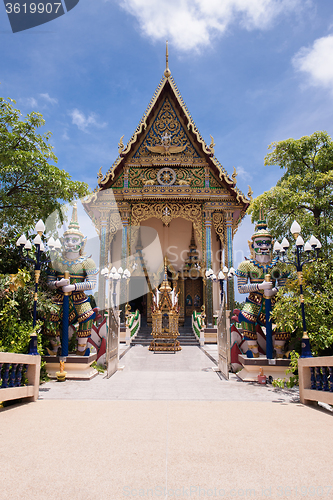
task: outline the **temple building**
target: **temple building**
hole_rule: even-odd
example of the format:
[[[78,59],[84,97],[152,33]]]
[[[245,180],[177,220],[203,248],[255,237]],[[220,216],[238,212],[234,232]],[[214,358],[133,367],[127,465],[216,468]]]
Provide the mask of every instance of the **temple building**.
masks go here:
[[[164,260],[166,256],[169,281],[179,294],[179,323],[188,322],[194,310],[199,311],[205,304],[207,326],[213,325],[213,317],[220,305],[220,282],[206,278],[206,269],[212,269],[216,275],[225,265],[230,269],[233,264],[233,237],[251,201],[236,188],[236,170],[231,178],[214,155],[214,142],[212,136],[209,147],[202,138],[182,98],[169,69],[167,52],[166,70],[139,124],[125,147],[121,138],[119,144],[119,156],[106,174],[98,173],[98,186],[84,205],[99,231],[100,239],[100,269],[120,262],[132,271],[126,287],[127,300],[133,308],[137,308],[149,324],[151,320],[152,289],[163,280]],[[105,283],[100,278],[99,287],[99,303],[105,302]],[[233,280],[228,280],[227,286],[229,307],[233,300]],[[134,258],[138,264],[129,268]]]

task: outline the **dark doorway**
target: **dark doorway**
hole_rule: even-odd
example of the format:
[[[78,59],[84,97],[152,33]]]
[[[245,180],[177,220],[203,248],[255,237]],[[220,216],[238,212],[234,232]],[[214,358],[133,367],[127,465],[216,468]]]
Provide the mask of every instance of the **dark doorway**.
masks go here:
[[[185,318],[191,316],[194,310],[201,313],[201,307],[203,304],[203,287],[202,278],[192,279],[190,277],[185,280]]]

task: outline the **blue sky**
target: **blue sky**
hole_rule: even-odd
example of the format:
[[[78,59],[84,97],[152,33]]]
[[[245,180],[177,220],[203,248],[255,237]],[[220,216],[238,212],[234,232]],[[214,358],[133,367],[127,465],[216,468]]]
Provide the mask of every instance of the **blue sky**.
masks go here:
[[[41,111],[46,121],[46,129],[53,133],[52,140],[59,167],[68,171],[74,179],[88,182],[92,189],[96,187],[99,167],[106,173],[118,155],[118,141],[123,134],[125,144],[130,138],[163,74],[165,66],[165,40],[169,39],[169,63],[172,74],[192,116],[204,139],[210,144],[210,133],[215,139],[215,155],[231,176],[234,165],[238,172],[238,187],[246,194],[250,183],[255,197],[274,185],[282,173],[277,167],[264,167],[264,157],[271,142],[310,134],[317,130],[326,130],[333,136],[333,9],[331,0],[312,1],[301,0],[167,0],[81,0],[77,6],[61,17],[39,27],[13,34],[3,4],[0,5],[0,95],[13,98],[24,115],[32,111]],[[246,219],[235,238],[235,250],[245,249],[244,244],[254,230]],[[236,261],[240,259],[241,251],[236,254]]]

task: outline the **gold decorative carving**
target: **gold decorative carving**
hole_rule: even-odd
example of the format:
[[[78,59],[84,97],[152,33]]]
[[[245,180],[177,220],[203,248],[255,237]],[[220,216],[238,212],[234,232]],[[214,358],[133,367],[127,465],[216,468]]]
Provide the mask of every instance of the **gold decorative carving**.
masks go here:
[[[141,221],[151,218],[159,218],[164,224],[168,226],[172,219],[179,218],[183,218],[192,222],[196,233],[198,242],[202,244],[203,240],[202,227],[202,213],[200,204],[190,203],[173,203],[164,202],[160,203],[155,203],[151,204],[145,203],[141,203],[133,204],[132,209],[132,216],[131,223],[134,225],[140,225]]]
[[[129,246],[129,255],[136,253],[134,251],[136,248],[138,244],[139,234],[139,229],[141,229],[137,226],[134,226],[130,225],[130,229]]]
[[[108,228],[109,238],[108,245],[111,245],[113,238],[118,230],[122,229],[122,221],[118,210],[110,213]]]
[[[129,188],[140,188],[144,185],[152,185],[156,184],[157,170],[150,168],[143,169],[138,167],[131,167],[129,170]]]
[[[149,168],[131,167],[129,170],[129,188],[142,188],[143,185],[157,185],[157,175],[160,169]],[[204,188],[205,173],[203,168],[199,167],[200,168],[177,168],[173,170],[176,172],[177,178],[177,184],[187,186],[189,185],[193,188]],[[216,187],[220,187],[219,183]]]
[[[221,182],[218,181],[212,173],[213,172],[210,172],[209,183],[211,188],[218,188],[220,189],[227,194],[228,194],[228,190],[221,186]]]
[[[124,135],[122,136],[121,137],[118,144],[118,149],[119,155],[123,152],[124,148],[123,140],[124,136]]]
[[[235,167],[233,167],[233,172],[232,176],[231,176],[234,183],[238,182],[237,181],[237,175],[238,175],[237,171]]]
[[[186,144],[182,146],[173,146],[171,143],[171,138],[172,136],[166,132],[165,131],[164,135],[161,135],[161,145],[153,146],[146,146],[149,151],[155,153],[160,154],[164,154],[168,155],[182,152],[186,149],[187,145],[188,144]]]
[[[98,183],[99,184],[103,178],[102,170],[102,166],[101,166],[97,175]]]
[[[187,179],[190,175],[191,177],[191,181],[190,183],[191,187],[195,188],[204,187],[205,177],[205,175],[204,168],[192,168],[190,172],[186,169],[179,169],[177,175],[178,179],[182,178]],[[184,173],[185,171],[185,176],[183,173],[183,177],[180,177],[183,171]]]
[[[177,181],[178,185],[190,185],[193,178],[192,174],[188,169],[180,168],[181,169],[176,169],[177,177]]]
[[[224,246],[224,242],[225,224],[223,212],[215,212],[212,217],[215,230],[220,239],[223,246]]]
[[[250,186],[249,184],[248,186],[249,190],[247,194],[247,195],[251,202],[253,199],[252,194],[253,196],[253,191]]]
[[[209,148],[212,155],[213,153],[213,156],[215,152],[214,148],[216,144],[215,143],[212,135],[210,135],[211,141]]]
[[[154,185],[155,181],[152,179],[143,179],[142,181],[145,186],[152,185]]]
[[[143,142],[135,154],[133,158],[144,156],[149,156],[152,154],[173,154],[185,152],[184,155],[192,157],[198,157],[198,154],[193,146],[189,141],[184,129],[171,103],[170,99],[166,97],[160,109],[156,118],[152,124]]]
[[[112,188],[123,188],[124,184],[124,179],[122,173],[114,183],[112,186]]]

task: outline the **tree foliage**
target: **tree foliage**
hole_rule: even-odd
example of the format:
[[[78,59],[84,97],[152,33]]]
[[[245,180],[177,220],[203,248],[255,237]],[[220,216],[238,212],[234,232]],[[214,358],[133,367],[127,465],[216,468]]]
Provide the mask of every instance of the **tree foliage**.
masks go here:
[[[14,228],[17,234],[35,226],[38,219],[45,219],[54,211],[60,209],[62,203],[84,196],[89,192],[88,185],[83,182],[73,181],[67,172],[56,167],[57,159],[49,142],[52,133],[40,134],[36,131],[46,123],[40,113],[32,112],[22,119],[20,111],[13,107],[14,100],[0,98],[0,224],[6,228]]]
[[[331,355],[333,342],[333,295],[332,291],[333,269],[331,262],[323,261],[318,261],[304,267],[303,276],[304,300],[307,330],[310,339],[311,349],[314,355]],[[278,293],[278,300],[274,308],[273,315],[273,321],[281,331],[288,331],[293,333],[291,347],[300,350],[300,344],[303,333],[298,280],[295,275],[294,279],[289,279],[285,288],[280,289]]]
[[[274,237],[280,239],[287,236],[292,223],[295,218],[302,228],[302,233],[304,240],[313,234],[320,239],[326,256],[330,254],[333,231],[333,142],[327,132],[316,132],[310,136],[304,136],[297,140],[291,139],[273,143],[269,147],[270,151],[265,158],[265,165],[277,165],[284,170],[282,177],[273,188],[259,196],[252,202],[250,209],[252,220],[258,220],[260,205],[264,207],[268,225]]]
[[[257,197],[251,204],[252,220],[258,220],[260,207],[262,205],[267,218],[268,226],[273,236],[281,242],[283,237],[287,237],[292,246],[294,240],[289,231],[292,223],[295,219],[301,226],[302,237],[306,241],[312,234],[320,240],[323,246],[321,253],[322,258],[303,267],[304,279],[303,283],[306,323],[313,354],[333,354],[333,292],[332,288],[333,272],[333,249],[332,245],[333,227],[333,142],[326,132],[316,132],[310,136],[306,136],[297,140],[291,139],[273,143],[269,147],[270,151],[265,158],[265,166],[278,165],[284,172],[281,178],[274,187]],[[278,292],[278,300],[274,308],[273,321],[283,331],[292,332],[292,339],[289,348],[300,351],[301,338],[303,333],[300,303],[300,291],[295,268],[289,265],[291,273],[286,286]],[[289,257],[293,260],[293,255],[289,249]]]
[[[38,289],[37,314],[38,321],[34,330],[32,319],[34,292],[34,265],[26,261],[15,245],[17,239],[23,231],[27,236],[32,234],[36,222],[40,219],[45,221],[50,214],[57,211],[62,219],[61,208],[63,204],[88,194],[89,190],[86,183],[73,181],[68,173],[55,165],[57,159],[49,142],[52,133],[39,134],[37,130],[46,124],[40,113],[32,112],[22,119],[21,112],[13,107],[14,100],[0,98],[0,350],[16,352],[27,352],[31,332],[36,331],[38,338],[38,351],[43,354],[42,331],[55,329],[55,325],[49,322],[51,313],[55,311],[56,306],[52,302],[51,293],[46,284],[45,262],[42,268]],[[42,254],[42,261],[46,260],[46,256]],[[35,257],[32,250],[30,258]]]
[[[34,282],[29,269],[20,269],[16,275],[0,274],[0,351],[12,352],[27,353],[31,334],[36,331],[38,338],[38,349],[41,354],[43,351],[41,333],[42,329],[53,327],[53,325],[49,322],[51,313],[55,312],[58,308],[51,302],[51,294],[47,287],[44,273],[41,274],[41,280],[38,294],[37,309],[38,316],[43,319],[38,321],[36,327],[33,329],[32,322],[34,287]]]

